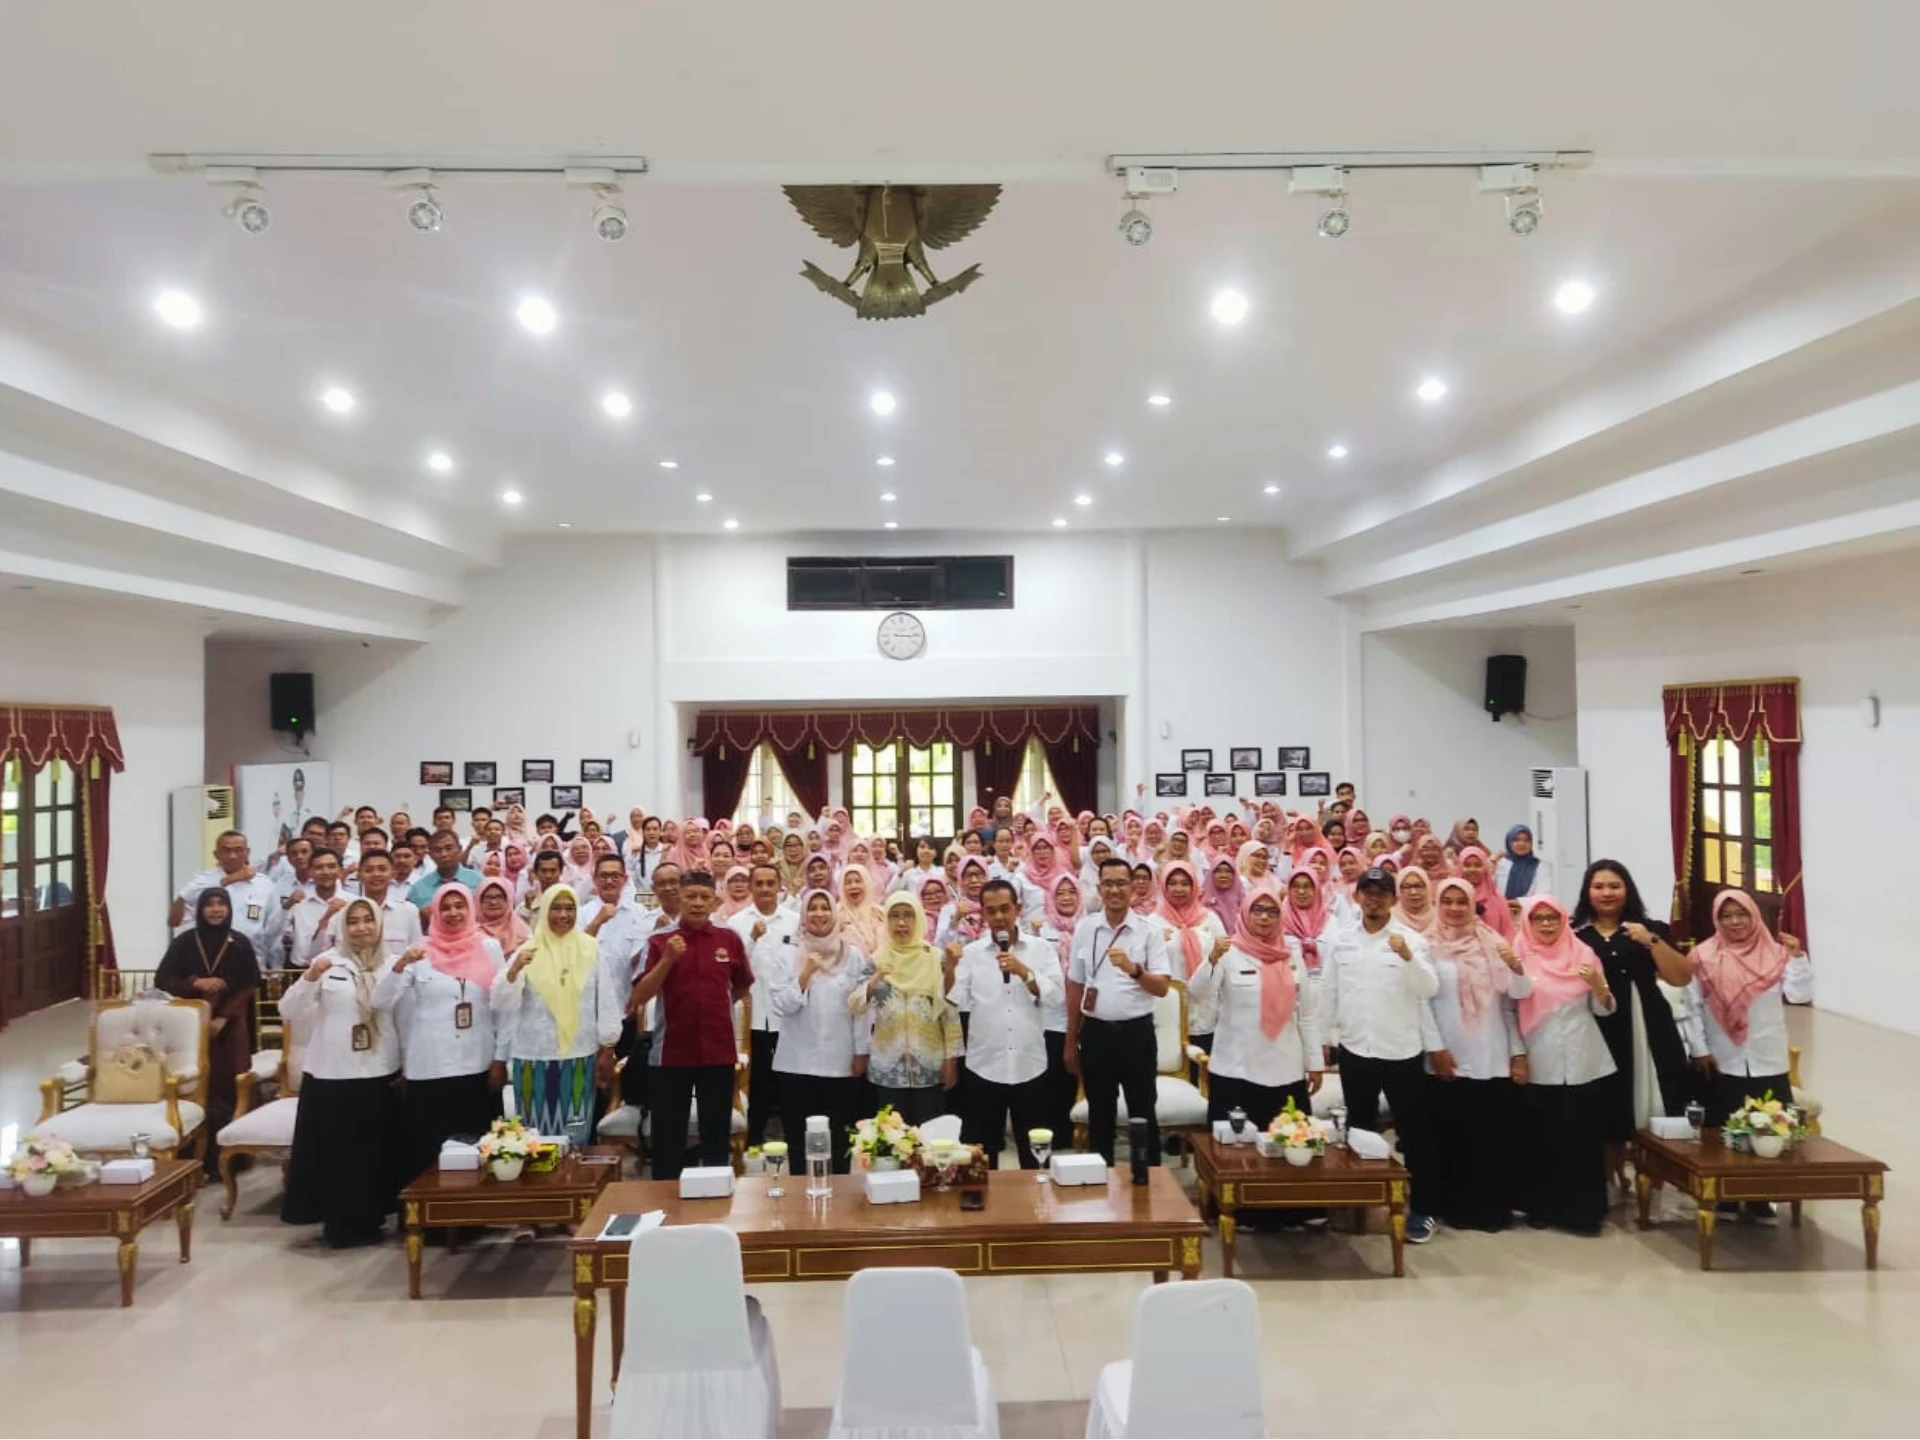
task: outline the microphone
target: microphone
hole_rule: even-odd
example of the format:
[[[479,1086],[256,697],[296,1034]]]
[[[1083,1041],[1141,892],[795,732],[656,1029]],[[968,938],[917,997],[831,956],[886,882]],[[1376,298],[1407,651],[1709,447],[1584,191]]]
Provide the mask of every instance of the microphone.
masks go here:
[[[996,946],[1003,957],[1009,953],[1012,942],[1012,936],[1010,932],[1004,929],[996,929],[993,935]],[[1012,978],[1011,973],[1003,967],[1002,972],[1003,984],[1009,984]]]

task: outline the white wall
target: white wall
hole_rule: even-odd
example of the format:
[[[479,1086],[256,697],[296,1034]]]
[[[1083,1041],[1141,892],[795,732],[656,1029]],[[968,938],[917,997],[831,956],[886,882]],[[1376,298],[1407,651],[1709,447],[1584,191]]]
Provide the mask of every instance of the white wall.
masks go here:
[[[170,892],[169,791],[201,779],[203,691],[202,627],[169,607],[117,606],[102,609],[10,597],[0,604],[0,701],[112,706],[127,768],[113,778],[110,795],[111,835],[106,899],[112,911],[117,951],[129,968],[156,963],[167,939],[165,919]]]
[[[1528,771],[1535,766],[1576,764],[1575,632],[1568,626],[1500,630],[1434,628],[1367,634],[1362,641],[1365,772],[1358,793],[1377,824],[1395,812],[1427,817],[1443,835],[1457,819],[1478,818],[1483,836],[1495,842],[1510,825],[1524,820],[1529,810]],[[1520,654],[1528,658],[1526,716],[1510,715],[1493,724],[1484,707],[1485,658],[1494,654]]]
[[[1802,843],[1807,925],[1820,1006],[1912,1033],[1920,1033],[1920,978],[1906,943],[1888,938],[1887,917],[1898,912],[1906,853],[1903,843],[1920,808],[1920,573],[1910,556],[1891,555],[1696,589],[1616,613],[1581,618],[1578,628],[1580,762],[1591,770],[1591,830],[1595,853],[1627,862],[1653,908],[1662,911],[1674,880],[1668,824],[1667,754],[1662,727],[1661,688],[1670,683],[1793,676],[1802,680]],[[1860,701],[1870,693],[1882,700],[1880,728],[1867,728]]]

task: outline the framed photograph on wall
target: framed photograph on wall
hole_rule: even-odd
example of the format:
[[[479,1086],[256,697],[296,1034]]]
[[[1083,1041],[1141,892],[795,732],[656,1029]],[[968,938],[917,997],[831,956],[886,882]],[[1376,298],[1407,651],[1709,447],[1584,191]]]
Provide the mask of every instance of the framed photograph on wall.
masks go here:
[[[551,783],[554,777],[554,762],[550,760],[522,760],[522,784]]]
[[[437,788],[451,785],[454,778],[454,762],[421,762],[419,769],[419,784],[424,787]]]
[[[613,776],[613,762],[609,759],[596,759],[592,760],[582,759],[580,777],[581,783],[611,783]]]
[[[556,812],[579,809],[584,801],[582,787],[575,785],[555,785],[550,788],[550,809]]]
[[[1254,793],[1256,797],[1287,796],[1287,775],[1283,772],[1260,772],[1254,776]]]
[[[516,786],[514,787],[494,787],[492,794],[492,805],[497,810],[503,809],[511,805],[526,805],[526,792],[524,787]]]
[[[1212,749],[1182,749],[1181,754],[1181,770],[1186,771],[1209,771],[1213,769]]]
[[[1304,770],[1310,767],[1310,747],[1277,747],[1275,768],[1282,770]]]
[[[1155,777],[1155,793],[1157,798],[1186,798],[1188,791],[1187,774],[1183,771],[1171,773],[1157,773]]]
[[[1204,794],[1209,797],[1232,797],[1235,793],[1235,776],[1230,773],[1207,773],[1204,778]]]
[[[497,766],[495,762],[465,762],[463,777],[464,784],[469,787],[490,787],[497,783]]]
[[[1326,772],[1304,772],[1299,776],[1298,794],[1302,797],[1331,795],[1330,773]]]
[[[1262,767],[1261,759],[1263,751],[1258,747],[1232,747],[1229,752],[1230,758],[1229,769],[1233,771],[1260,771]]]
[[[472,812],[472,792],[470,788],[442,788],[439,793],[438,805],[462,813]]]

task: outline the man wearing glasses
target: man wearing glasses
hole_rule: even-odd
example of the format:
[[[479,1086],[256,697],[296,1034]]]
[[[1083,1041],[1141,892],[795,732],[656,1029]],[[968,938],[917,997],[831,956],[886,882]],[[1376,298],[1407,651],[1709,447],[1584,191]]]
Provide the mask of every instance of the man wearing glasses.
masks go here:
[[[1087,1097],[1090,1146],[1113,1164],[1118,1092],[1125,1097],[1128,1116],[1146,1121],[1146,1160],[1149,1165],[1160,1163],[1160,1143],[1156,1112],[1156,1045],[1152,1014],[1155,1000],[1167,994],[1172,970],[1160,930],[1130,909],[1131,865],[1123,859],[1111,859],[1101,864],[1098,880],[1101,910],[1080,919],[1074,930],[1067,979],[1067,1032],[1064,1055],[1068,1069],[1081,1077]]]

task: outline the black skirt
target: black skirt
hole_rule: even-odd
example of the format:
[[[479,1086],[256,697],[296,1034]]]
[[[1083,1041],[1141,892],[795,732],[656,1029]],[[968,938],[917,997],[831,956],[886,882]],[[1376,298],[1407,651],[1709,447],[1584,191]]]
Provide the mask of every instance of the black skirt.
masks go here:
[[[290,1224],[322,1224],[325,1241],[336,1248],[377,1239],[385,1217],[395,1209],[397,1192],[396,1147],[399,1126],[394,1077],[325,1080],[308,1075],[301,1085],[281,1219]]]
[[[1431,1118],[1435,1137],[1437,1214],[1449,1227],[1497,1232],[1508,1227],[1517,1204],[1515,1156],[1519,1138],[1515,1085],[1508,1079],[1459,1079],[1444,1081],[1430,1077]]]
[[[499,1113],[498,1095],[488,1085],[488,1072],[423,1080],[409,1079],[405,1085],[398,1175],[404,1185],[437,1164],[441,1147],[448,1138],[459,1136],[471,1138],[486,1132]]]
[[[1606,1151],[1610,1094],[1604,1079],[1578,1085],[1529,1085],[1523,1088],[1522,1204],[1531,1223],[1581,1230],[1599,1226],[1607,1212]]]

